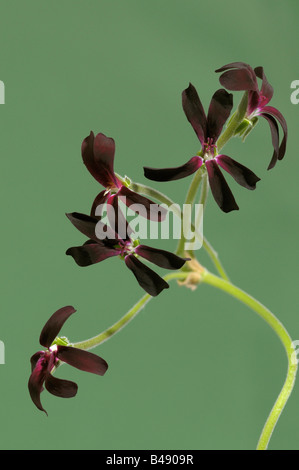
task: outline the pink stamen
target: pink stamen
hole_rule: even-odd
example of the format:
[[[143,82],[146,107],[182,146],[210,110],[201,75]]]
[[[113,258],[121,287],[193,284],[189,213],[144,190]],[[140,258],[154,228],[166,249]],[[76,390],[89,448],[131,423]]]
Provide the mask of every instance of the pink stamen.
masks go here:
[[[204,147],[203,149],[204,153],[214,153],[214,148],[215,150],[216,145],[217,144],[213,143],[213,138],[209,138],[208,136],[207,140],[208,141],[204,143]]]

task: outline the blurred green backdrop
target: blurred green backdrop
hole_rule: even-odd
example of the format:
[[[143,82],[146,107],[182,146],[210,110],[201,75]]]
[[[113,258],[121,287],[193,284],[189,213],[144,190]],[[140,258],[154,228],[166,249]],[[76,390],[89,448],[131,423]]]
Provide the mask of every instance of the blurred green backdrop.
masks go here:
[[[113,137],[116,142],[115,170],[145,184],[142,166],[175,166],[183,163],[199,150],[199,143],[181,108],[181,92],[192,81],[206,108],[219,83],[215,69],[231,61],[244,61],[254,66],[262,65],[275,92],[272,102],[286,117],[289,127],[289,140],[286,158],[269,173],[266,169],[272,153],[270,130],[263,119],[244,145],[236,140],[229,143],[225,152],[257,172],[262,180],[254,192],[246,191],[228,178],[241,210],[223,215],[210,196],[204,220],[204,233],[218,251],[232,281],[265,304],[280,318],[294,339],[299,339],[298,300],[298,125],[299,107],[290,103],[290,83],[298,78],[298,1],[260,1],[138,0],[62,0],[49,2],[37,0],[0,3],[0,78],[5,84],[5,105],[0,106],[2,249],[0,338],[5,344],[5,365],[0,365],[1,396],[0,409],[2,449],[254,449],[264,423],[284,381],[287,363],[284,351],[277,337],[258,316],[236,301],[211,287],[201,285],[194,293],[174,284],[151,302],[125,329],[94,351],[106,359],[110,367],[105,377],[93,376],[66,366],[59,370],[57,376],[76,381],[80,387],[77,396],[70,400],[63,400],[43,392],[42,401],[49,414],[48,418],[34,407],[27,390],[30,356],[40,348],[38,340],[42,326],[55,310],[70,303],[78,310],[61,331],[75,342],[93,336],[118,320],[144,293],[123,264],[117,258],[85,269],[78,267],[64,251],[84,240],[65,217],[65,212],[88,212],[92,200],[100,188],[82,164],[80,149],[82,139],[92,130]],[[270,449],[299,449],[299,387],[298,383],[271,438]],[[164,184],[163,191],[182,205],[190,179]],[[208,268],[213,269],[202,249],[198,257]],[[173,250],[175,243],[169,241],[168,248]],[[162,190],[159,183],[152,183],[155,188]],[[241,95],[235,93],[235,104]]]

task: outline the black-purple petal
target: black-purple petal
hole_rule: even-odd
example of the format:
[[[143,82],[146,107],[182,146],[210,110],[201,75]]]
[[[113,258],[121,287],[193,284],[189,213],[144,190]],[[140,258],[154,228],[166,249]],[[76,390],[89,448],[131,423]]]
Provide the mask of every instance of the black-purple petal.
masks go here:
[[[152,296],[156,296],[160,294],[163,289],[169,288],[168,283],[156,273],[147,266],[140,262],[134,255],[130,254],[125,257],[125,262],[127,266],[133,273],[139,284],[146,292]]]
[[[279,152],[278,159],[282,160],[285,154],[286,150],[286,146],[288,134],[288,130],[286,121],[282,114],[281,115],[280,111],[275,108],[271,106],[265,106],[262,110],[263,114],[268,114],[272,116],[278,121],[281,126],[283,130],[284,136],[282,140],[279,148]]]
[[[190,83],[188,88],[182,92],[182,103],[183,109],[187,118],[194,130],[203,147],[207,137],[207,120],[205,112],[197,92],[194,86]]]
[[[208,174],[209,182],[212,193],[215,200],[218,205],[222,211],[226,213],[230,212],[234,210],[238,210],[239,208],[232,193],[215,160],[213,159],[205,162]]]
[[[77,393],[78,388],[77,384],[71,381],[57,378],[55,377],[50,373],[48,373],[45,380],[45,388],[53,395],[64,398],[70,398],[74,397]]]
[[[103,209],[106,202],[109,196],[110,192],[106,190],[102,190],[95,198],[91,208],[90,214],[92,217],[96,217],[101,218]]]
[[[35,368],[39,359],[43,356],[44,356],[45,352],[46,351],[38,351],[37,353],[33,354],[31,358],[30,359],[31,367],[31,371],[32,373]]]
[[[228,64],[216,70],[216,72],[224,72],[219,78],[221,85],[227,89],[234,91],[247,90],[259,91],[255,73],[251,66],[245,63],[241,62],[233,62],[235,63]]]
[[[81,267],[86,267],[100,262],[111,257],[119,255],[122,251],[117,249],[110,246],[106,246],[104,243],[88,241],[88,242],[81,246],[73,247],[69,248],[66,252],[66,255],[72,256],[76,263]]]
[[[150,220],[158,222],[165,220],[168,210],[162,206],[139,194],[131,190],[125,186],[122,186],[117,195],[124,204],[129,208],[139,213],[140,216],[143,216]]]
[[[49,348],[61,329],[66,320],[70,317],[69,316],[77,311],[71,306],[66,306],[56,311],[49,319],[44,326],[40,335],[40,339],[39,340],[41,345],[47,348]]]
[[[111,226],[117,235],[117,238],[121,240],[126,241],[130,240],[130,236],[133,232],[131,228],[122,211],[118,201],[118,197],[115,193],[115,195],[109,197],[107,201],[107,215],[109,222],[110,228]]]
[[[175,270],[181,268],[189,258],[182,258],[170,252],[163,250],[154,248],[144,245],[139,245],[134,249],[135,253],[147,260],[155,264],[160,267],[167,269],[171,269]]]
[[[254,69],[255,74],[258,78],[262,79],[262,84],[260,92],[261,93],[262,101],[262,105],[264,106],[272,99],[274,91],[273,88],[268,81],[264,72],[264,71],[263,67],[259,66]]]
[[[223,128],[223,127],[229,116],[233,106],[233,95],[229,93],[223,89],[218,89],[214,94],[211,100],[208,112],[207,121],[207,136],[212,139],[215,144]]]
[[[45,378],[47,374],[47,365],[44,366],[42,358],[37,362],[36,366],[32,372],[29,379],[28,384],[29,393],[32,400],[35,405],[39,410],[43,411],[47,414],[46,410],[42,406],[40,398],[40,395],[43,390],[43,385]]]
[[[232,176],[238,184],[250,190],[254,190],[256,187],[256,183],[261,180],[258,176],[249,169],[243,165],[228,156],[224,155],[216,155],[215,159],[219,166],[222,168]]]
[[[118,187],[120,183],[115,175],[113,167],[114,163],[115,143],[113,139],[105,136],[104,134],[100,133],[95,136],[93,132],[90,132],[90,135],[83,140],[81,150],[83,161],[87,168],[94,178],[106,188],[114,187]]]
[[[150,180],[162,182],[167,181],[171,181],[176,180],[187,177],[195,172],[200,168],[203,163],[203,159],[198,156],[194,156],[186,163],[178,167],[166,168],[160,169],[148,167],[144,167],[144,176]]]
[[[99,240],[97,233],[101,232],[102,233],[106,233],[108,239],[117,239],[115,232],[108,226],[102,223],[98,218],[87,215],[80,213],[75,212],[66,214],[66,215],[73,225],[82,233],[90,239],[97,241]]]
[[[267,121],[269,125],[271,133],[271,136],[273,148],[273,152],[272,157],[267,169],[269,170],[275,167],[276,164],[278,160],[279,152],[279,129],[276,120],[270,114],[262,113],[261,112],[261,116],[265,118]]]
[[[74,347],[62,346],[59,345],[57,348],[57,357],[62,361],[76,368],[81,370],[103,376],[108,369],[108,365],[106,361],[100,357],[88,351],[82,350]]]

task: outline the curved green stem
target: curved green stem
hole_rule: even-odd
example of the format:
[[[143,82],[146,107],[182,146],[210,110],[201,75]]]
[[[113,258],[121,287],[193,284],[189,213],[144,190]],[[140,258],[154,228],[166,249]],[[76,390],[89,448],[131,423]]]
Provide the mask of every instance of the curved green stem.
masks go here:
[[[145,306],[148,302],[153,297],[148,294],[146,294],[119,320],[109,328],[97,335],[91,338],[84,341],[78,342],[73,344],[73,346],[80,349],[89,350],[101,344],[107,340],[112,336],[117,333],[133,319]],[[166,282],[174,279],[183,280],[187,277],[189,273],[177,271],[164,276],[163,278]]]
[[[223,279],[229,282],[229,278],[226,273],[226,272],[219,259],[219,258],[218,254],[210,244],[206,238],[204,236],[203,242],[203,246],[206,251],[212,260],[220,275]]]
[[[294,349],[292,340],[286,329],[273,313],[258,301],[245,292],[228,281],[213,274],[206,270],[201,271],[201,282],[205,283],[224,291],[240,301],[257,313],[260,317],[264,319],[267,323],[278,336],[284,347],[287,355],[288,363],[288,369],[286,379],[279,395],[271,411],[263,429],[257,446],[257,450],[266,450],[268,446],[271,436],[284,407],[285,406],[294,386],[297,370],[297,360],[293,360]],[[72,344],[74,347],[86,350],[91,349],[101,344],[118,332],[132,320],[145,306],[152,297],[147,293],[119,320],[113,325],[98,335],[84,341]],[[191,272],[177,271],[164,276],[164,280],[169,281],[174,279],[179,280],[185,280]]]
[[[175,215],[182,220],[183,215],[181,210],[178,205],[174,203],[171,199],[159,191],[155,189],[145,185],[133,182],[130,186],[130,189],[135,192],[148,196],[155,199],[161,203],[165,204],[167,207],[171,207],[172,210]],[[211,260],[221,276],[228,281],[228,277],[219,259],[218,254],[209,242],[204,236],[203,238],[203,247],[211,259]],[[195,231],[194,224],[191,224],[191,228],[194,233]],[[194,196],[196,196],[196,192]],[[190,190],[189,193],[190,196]]]
[[[285,328],[272,312],[255,299],[240,289],[229,282],[205,271],[202,276],[202,282],[209,284],[224,291],[245,304],[253,310],[266,321],[269,326],[273,329],[278,336],[284,347],[287,355],[288,363],[288,369],[286,379],[279,395],[271,411],[263,429],[257,446],[257,450],[266,450],[268,446],[271,436],[283,409],[292,391],[295,382],[297,370],[297,360],[293,359],[294,348],[293,345],[292,340]]]

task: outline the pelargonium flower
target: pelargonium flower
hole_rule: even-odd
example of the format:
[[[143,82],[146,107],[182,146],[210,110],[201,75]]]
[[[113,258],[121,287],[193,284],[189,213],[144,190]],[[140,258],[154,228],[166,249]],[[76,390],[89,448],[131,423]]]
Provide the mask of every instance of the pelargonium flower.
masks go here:
[[[166,209],[143,196],[131,190],[119,180],[115,173],[114,168],[115,142],[113,138],[108,137],[101,133],[96,135],[91,131],[89,136],[84,139],[82,143],[81,150],[83,161],[90,173],[105,189],[96,196],[91,209],[91,215],[96,215],[96,209],[99,205],[103,205],[105,202],[110,203],[110,196],[115,195],[118,197],[129,207],[133,206],[137,204],[144,206],[146,210],[146,215],[148,219],[159,221],[164,220],[167,213]]]
[[[169,284],[155,272],[139,260],[140,257],[160,267],[173,270],[181,268],[187,259],[178,256],[170,252],[140,244],[136,240],[132,240],[128,234],[123,238],[118,235],[118,223],[117,221],[115,231],[110,227],[102,223],[98,218],[75,212],[66,215],[74,226],[82,233],[88,237],[88,241],[81,246],[72,247],[67,250],[66,254],[72,256],[76,263],[82,267],[89,266],[114,256],[119,256],[124,259],[126,266],[131,270],[140,286],[151,296],[156,296],[164,289],[169,288]],[[101,234],[99,238],[96,234]]]
[[[224,212],[228,212],[239,209],[234,197],[220,169],[220,167],[227,172],[242,186],[251,190],[255,189],[259,178],[250,170],[241,164],[226,155],[217,153],[217,140],[221,133],[222,129],[230,114],[233,104],[232,94],[223,89],[217,90],[212,97],[207,116],[194,86],[190,83],[188,88],[182,92],[182,102],[185,115],[192,126],[201,144],[202,150],[199,155],[192,157],[188,162],[181,166],[173,168],[168,168],[160,169],[144,167],[144,174],[148,179],[158,181],[169,181],[183,178],[192,174],[198,170],[202,165],[205,165],[208,175],[209,182],[213,196],[218,205]]]
[[[56,338],[64,323],[76,310],[71,306],[66,306],[56,311],[45,324],[41,332],[39,342],[48,350],[40,350],[31,357],[31,367],[32,371],[28,383],[29,392],[32,400],[38,409],[47,413],[41,404],[40,395],[43,390],[43,385],[52,394],[59,397],[70,398],[76,395],[78,387],[76,383],[54,377],[53,373],[60,361],[64,362],[78,369],[100,375],[104,375],[107,370],[108,365],[104,359],[92,353],[67,345],[70,344],[65,337]]]
[[[264,72],[263,67],[259,66],[254,69],[248,64],[241,62],[235,62],[223,66],[215,71],[218,72],[223,72],[219,78],[221,85],[231,91],[248,90],[248,103],[246,117],[251,124],[259,116],[265,118],[269,124],[272,138],[272,143],[274,151],[268,169],[274,168],[278,160],[282,160],[286,151],[287,135],[288,133],[286,121],[280,111],[273,107],[268,105],[274,93],[273,88],[269,83]],[[280,145],[279,144],[279,131],[276,119],[282,128],[284,135]],[[262,79],[261,88],[259,89],[257,78]]]

